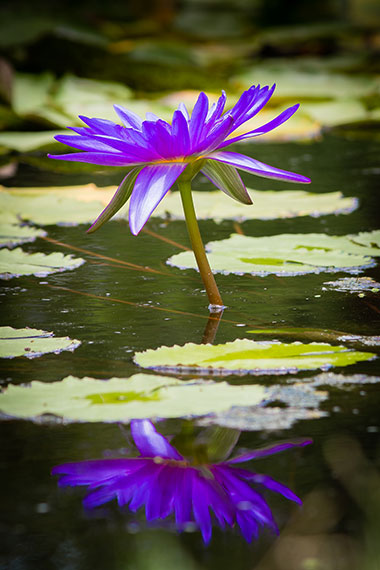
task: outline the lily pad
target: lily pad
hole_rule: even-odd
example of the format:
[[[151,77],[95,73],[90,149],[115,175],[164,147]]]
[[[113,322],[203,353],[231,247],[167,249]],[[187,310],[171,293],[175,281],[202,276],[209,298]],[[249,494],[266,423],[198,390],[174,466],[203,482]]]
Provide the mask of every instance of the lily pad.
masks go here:
[[[53,146],[58,146],[58,143],[54,140],[54,136],[60,134],[67,134],[66,131],[56,131],[27,132],[9,131],[0,133],[0,147],[4,147],[5,149],[14,150],[18,152],[28,152],[44,148],[50,148]]]
[[[219,191],[204,192],[194,191],[193,195],[198,219],[212,219],[217,222],[227,219],[242,221],[249,219],[265,219],[287,218],[309,215],[315,217],[330,214],[348,214],[357,208],[358,200],[354,197],[344,197],[340,191],[318,194],[302,191],[258,191],[247,188],[255,204],[249,207],[229,198]],[[80,186],[33,188],[10,188],[0,187],[0,209],[40,225],[56,224],[60,225],[67,224],[92,223],[112,198],[117,187],[98,188],[93,184]],[[178,192],[168,194],[152,215],[156,217],[165,217],[169,216],[173,219],[184,219],[182,204]],[[120,210],[115,219],[128,219],[128,204]]]
[[[340,292],[344,292],[357,293],[361,296],[365,296],[366,293],[380,294],[380,284],[373,279],[369,277],[348,277],[333,281],[328,281],[323,284],[329,287],[323,287],[323,290],[330,290]]]
[[[315,217],[330,214],[348,214],[357,208],[358,200],[353,197],[344,197],[340,191],[317,194],[305,191],[292,190],[276,191],[260,191],[247,188],[254,204],[251,207],[231,199],[219,191],[204,192],[196,191],[192,192],[198,219],[211,219],[218,221],[225,219],[232,219],[241,221],[249,219],[258,219],[265,220],[281,218],[289,218],[309,215]],[[153,215],[158,216],[170,215],[173,219],[184,219],[182,205],[178,193],[174,192],[167,196],[156,209]]]
[[[327,343],[310,343],[306,344],[298,342],[287,344],[275,341],[269,342],[258,342],[246,339],[236,339],[235,341],[217,345],[213,345],[188,343],[183,346],[176,346],[170,347],[164,346],[135,354],[134,361],[142,367],[180,373],[215,374],[281,374],[296,373],[301,370],[327,369],[333,366],[345,366],[362,361],[371,360],[376,354],[351,350],[341,345],[334,346]]]
[[[79,340],[73,340],[68,337],[54,337],[54,333],[42,330],[29,328],[17,329],[7,326],[2,326],[0,329],[0,358],[12,358],[22,356],[29,358],[33,358],[41,356],[48,353],[53,353],[57,354],[64,350],[68,350],[72,351],[82,344]]]
[[[0,248],[5,246],[12,247],[25,243],[34,241],[38,237],[45,236],[46,232],[40,229],[35,228],[27,226],[22,226],[15,224],[9,223],[5,223],[0,220]]]
[[[58,251],[47,255],[43,253],[27,253],[18,247],[12,250],[4,249],[0,250],[0,278],[5,279],[10,279],[13,277],[19,277],[25,275],[32,275],[40,277],[44,277],[53,273],[76,269],[86,262],[81,258],[76,258],[71,255],[64,255]]]
[[[138,418],[159,418],[200,416],[228,409],[232,406],[241,404],[256,405],[262,403],[266,389],[261,386],[232,386],[224,382],[215,382],[198,380],[185,382],[169,377],[144,374],[136,374],[129,378],[112,378],[108,380],[100,380],[87,377],[80,379],[70,376],[59,382],[47,383],[35,381],[26,386],[9,385],[0,396],[0,409],[5,416],[43,420],[44,414],[52,414],[67,421],[88,422],[124,422]]]
[[[331,236],[324,234],[283,234],[258,238],[234,234],[227,239],[208,243],[206,247],[211,268],[218,273],[250,274],[264,276],[271,274],[282,276],[291,276],[312,273],[346,271],[356,273],[365,268],[375,266],[373,257],[380,256],[380,231],[375,231],[356,235],[340,236]],[[173,256],[167,260],[167,264],[184,269],[198,269],[192,252],[182,252]]]

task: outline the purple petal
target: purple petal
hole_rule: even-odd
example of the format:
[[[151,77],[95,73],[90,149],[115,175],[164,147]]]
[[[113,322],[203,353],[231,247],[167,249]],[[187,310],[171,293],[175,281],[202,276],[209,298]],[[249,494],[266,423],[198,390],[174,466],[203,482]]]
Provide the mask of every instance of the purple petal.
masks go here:
[[[168,159],[173,157],[175,153],[173,146],[173,140],[170,127],[165,121],[160,119],[154,122],[150,121],[144,121],[142,125],[142,132],[150,142],[160,156],[165,159]]]
[[[237,523],[245,540],[250,543],[253,538],[258,538],[258,531],[259,527],[256,521],[252,516],[249,511],[240,510],[242,511],[238,511],[236,517]]]
[[[136,166],[142,163],[134,157],[127,157],[129,156],[116,152],[89,152],[73,153],[58,155],[47,154],[48,157],[54,159],[87,163],[108,166]]]
[[[233,143],[246,139],[251,138],[265,134],[273,130],[285,122],[296,112],[299,107],[299,104],[297,104],[292,107],[288,108],[275,118],[262,126],[243,134],[230,139],[228,139],[221,143],[217,148],[220,149],[225,147]]]
[[[262,485],[272,491],[282,494],[286,498],[295,502],[302,505],[302,500],[290,489],[286,486],[268,476],[255,473],[251,473],[247,472],[247,475],[243,477],[248,481],[250,481]]]
[[[166,459],[183,460],[183,456],[172,446],[164,436],[157,432],[155,427],[150,420],[132,420],[131,425],[131,432],[135,443],[142,457],[160,457]]]
[[[138,115],[131,111],[119,105],[114,105],[114,108],[117,114],[126,127],[130,127],[137,130],[141,130],[142,120]]]
[[[222,90],[222,94],[219,98],[217,102],[210,109],[206,118],[206,122],[211,124],[213,123],[220,118],[223,112],[227,98],[224,90]]]
[[[291,182],[310,183],[310,179],[302,175],[279,169],[265,164],[257,160],[247,156],[232,152],[220,151],[209,154],[206,158],[221,161],[241,169],[262,177],[287,181]]]
[[[191,141],[192,149],[196,148],[198,143],[201,138],[202,134],[205,124],[205,120],[208,112],[208,108],[209,104],[208,99],[205,93],[201,92],[193,109],[189,126],[190,137]]]
[[[175,486],[175,494],[174,507],[176,523],[180,529],[187,523],[192,522],[192,497],[193,479],[195,475],[195,469],[191,467],[186,468],[181,468],[177,470],[177,476],[174,484]]]
[[[189,134],[188,123],[185,118],[182,112],[178,110],[176,110],[173,115],[172,128],[172,134],[176,150],[175,154],[178,156],[187,156],[190,152],[190,138]]]
[[[109,480],[113,480],[116,477],[120,477],[139,468],[139,462],[136,463],[136,459],[109,459],[107,460],[96,460],[62,464],[53,467],[51,471],[52,475],[63,475],[60,481],[60,485],[69,485],[71,486],[96,484],[101,485]]]
[[[87,124],[94,133],[101,134],[113,137],[114,136],[118,137],[117,133],[119,132],[120,126],[109,120],[96,118],[89,118],[79,114],[79,118],[86,124]]]
[[[144,167],[138,175],[130,201],[129,214],[129,223],[131,231],[134,235],[138,234],[156,207],[177,179],[187,166],[187,163],[166,163]]]
[[[210,541],[212,532],[211,516],[209,510],[208,497],[205,495],[202,477],[198,471],[195,471],[193,478],[192,496],[194,517],[196,522],[200,529],[203,539],[206,544]]]
[[[219,144],[223,141],[229,132],[231,126],[233,122],[233,118],[228,114],[227,114],[210,129],[207,134],[206,138],[200,139],[197,145],[192,147],[192,152],[195,153],[199,152],[203,154],[204,153],[217,149]]]
[[[303,438],[297,440],[284,442],[248,452],[242,455],[230,459],[224,462],[230,464],[239,463],[249,461],[252,459],[256,459],[264,457],[275,454],[290,448],[297,447],[302,447],[313,443],[313,439]]]

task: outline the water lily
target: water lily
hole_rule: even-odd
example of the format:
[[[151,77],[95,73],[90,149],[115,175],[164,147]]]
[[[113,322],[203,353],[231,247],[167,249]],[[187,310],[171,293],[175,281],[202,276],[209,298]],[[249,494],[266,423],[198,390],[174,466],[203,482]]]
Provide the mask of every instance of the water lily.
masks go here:
[[[276,86],[253,86],[244,92],[233,107],[225,113],[226,95],[224,91],[220,97],[210,108],[206,93],[201,92],[190,115],[185,105],[181,103],[169,123],[148,112],[145,121],[133,112],[118,105],[113,106],[123,125],[105,119],[80,117],[86,127],[70,127],[77,135],[57,135],[56,140],[83,152],[49,156],[56,159],[83,162],[101,165],[129,167],[129,171],[121,183],[111,201],[88,231],[95,231],[114,215],[130,197],[129,222],[131,232],[137,236],[159,203],[177,181],[180,191],[191,242],[202,278],[205,284],[211,305],[224,306],[205,254],[196,219],[191,193],[191,180],[200,171],[221,190],[231,197],[247,205],[253,203],[236,169],[240,169],[262,177],[299,183],[310,183],[309,179],[304,176],[270,166],[248,156],[225,150],[230,144],[266,134],[288,120],[295,112],[299,105],[292,106],[264,125],[242,134],[234,135],[235,131],[260,111],[270,99]]]
[[[140,456],[132,458],[96,460],[62,464],[53,468],[52,474],[60,476],[60,485],[67,486],[86,485],[90,491],[84,499],[85,507],[91,509],[116,498],[120,507],[128,506],[130,511],[135,512],[144,505],[147,520],[152,521],[165,518],[173,514],[179,531],[184,530],[191,523],[200,529],[205,544],[210,541],[212,533],[212,519],[210,511],[221,528],[237,526],[247,542],[257,537],[260,527],[267,526],[277,533],[277,527],[270,508],[260,492],[265,487],[301,505],[301,500],[287,487],[268,476],[237,467],[241,463],[271,455],[295,446],[303,446],[312,442],[306,439],[290,442],[284,442],[265,448],[256,450],[213,464],[206,463],[192,464],[163,436],[157,432],[150,420],[133,420],[131,424],[131,432]]]

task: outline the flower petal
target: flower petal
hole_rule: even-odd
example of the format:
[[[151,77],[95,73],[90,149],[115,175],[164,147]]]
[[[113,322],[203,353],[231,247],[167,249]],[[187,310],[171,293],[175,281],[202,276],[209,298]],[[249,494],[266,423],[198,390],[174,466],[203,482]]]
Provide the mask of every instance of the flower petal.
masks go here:
[[[211,518],[209,510],[209,504],[207,494],[205,494],[204,483],[203,485],[202,477],[198,471],[194,471],[193,482],[192,495],[194,518],[202,534],[203,540],[206,544],[211,540],[212,528]]]
[[[217,151],[209,154],[206,158],[223,162],[262,177],[287,181],[291,182],[310,183],[310,179],[302,175],[283,170],[270,166],[250,157],[238,153],[222,151]]]
[[[94,485],[99,486],[109,481],[122,476],[139,468],[140,460],[132,459],[109,459],[105,460],[94,460],[62,464],[53,467],[51,471],[52,475],[62,475],[59,484],[64,486]]]
[[[176,110],[173,115],[172,128],[172,135],[174,139],[175,154],[179,156],[185,156],[190,153],[190,138],[189,134],[188,123],[183,114],[180,110]]]
[[[224,462],[228,464],[232,464],[239,463],[249,461],[252,459],[257,459],[278,453],[287,449],[295,447],[302,447],[313,443],[313,440],[308,438],[300,438],[299,440],[287,441],[259,449],[251,451],[228,460]]]
[[[296,112],[299,107],[299,104],[297,104],[285,110],[279,115],[275,118],[267,123],[253,130],[230,139],[228,139],[221,143],[217,148],[220,149],[225,147],[233,143],[265,134],[273,130],[285,122]]]
[[[177,179],[187,166],[187,163],[173,163],[167,163],[154,165],[143,168],[138,175],[131,198],[129,210],[129,223],[131,231],[134,235],[138,234],[156,207]]]
[[[203,130],[205,125],[205,121],[208,111],[209,103],[208,98],[204,92],[201,92],[198,97],[197,102],[196,102],[191,115],[191,119],[189,125],[189,129],[192,146],[192,150],[196,147],[198,143],[202,136]]]
[[[164,436],[157,432],[155,427],[150,420],[132,420],[131,425],[131,432],[135,443],[142,457],[160,457],[166,459],[183,460],[183,457],[179,453],[168,441]]]
[[[87,233],[92,233],[101,227],[117,213],[128,200],[132,192],[137,177],[141,169],[142,168],[133,168],[125,177],[119,186],[110,202],[87,231]]]
[[[58,155],[47,154],[48,157],[54,159],[87,163],[108,166],[135,166],[141,164],[135,157],[127,157],[129,156],[116,152],[89,152],[73,153]]]
[[[126,127],[131,127],[137,130],[141,130],[142,120],[138,115],[122,106],[118,105],[114,105],[114,108],[117,114]]]
[[[264,486],[272,491],[282,494],[286,498],[295,502],[302,505],[302,500],[289,488],[283,484],[273,479],[267,475],[252,473],[247,472],[247,475],[242,475],[241,472],[246,470],[240,470],[240,475],[247,480]]]
[[[227,195],[244,204],[252,204],[252,201],[240,176],[234,167],[219,161],[213,160],[206,160],[200,171],[214,184]]]

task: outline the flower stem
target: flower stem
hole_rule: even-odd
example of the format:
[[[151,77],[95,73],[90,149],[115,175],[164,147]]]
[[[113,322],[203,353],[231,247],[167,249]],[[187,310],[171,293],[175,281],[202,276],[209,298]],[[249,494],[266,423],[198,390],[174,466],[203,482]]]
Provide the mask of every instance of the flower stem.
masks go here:
[[[183,180],[178,182],[180,192],[188,231],[192,247],[203,282],[205,286],[208,297],[210,303],[209,307],[210,311],[224,308],[223,302],[220,294],[207,258],[197,222],[192,196],[191,187],[191,181]]]

